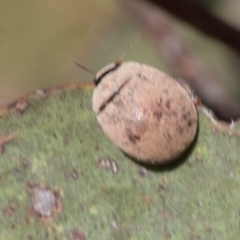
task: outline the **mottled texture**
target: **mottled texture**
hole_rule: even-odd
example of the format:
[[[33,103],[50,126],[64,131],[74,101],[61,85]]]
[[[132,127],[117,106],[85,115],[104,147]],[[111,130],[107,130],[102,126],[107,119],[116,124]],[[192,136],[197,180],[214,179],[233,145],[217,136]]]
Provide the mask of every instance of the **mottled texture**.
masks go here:
[[[197,113],[191,98],[183,87],[168,75],[152,67],[146,65],[133,62],[127,62],[114,69],[104,76],[99,84],[95,88],[93,96],[93,109],[97,114],[97,118],[103,130],[116,145],[126,153],[138,160],[153,163],[163,163],[171,161],[180,155],[191,143],[196,135],[197,125]],[[97,74],[96,79],[109,69],[113,68],[113,63],[103,69]]]
[[[102,131],[97,121],[96,116],[92,109],[92,98],[93,88],[85,87],[80,83],[71,87],[54,89],[46,92],[46,99],[32,94],[25,97],[29,107],[21,114],[13,112],[11,107],[0,108],[0,144],[4,144],[4,150],[0,157],[0,240],[114,240],[233,240],[237,240],[240,234],[239,221],[240,206],[239,202],[240,170],[239,158],[240,154],[240,123],[235,123],[235,127],[231,130],[228,126],[218,123],[213,124],[201,109],[198,109],[199,121],[198,136],[192,150],[181,158],[181,162],[177,161],[169,165],[159,166],[146,166],[140,170],[140,165],[132,161],[115,146]],[[59,198],[62,209],[57,205],[51,220],[43,222],[43,218],[33,210],[32,194],[29,190],[29,182],[32,190],[37,188],[50,189],[59,194]],[[107,159],[114,160],[120,170],[115,174],[110,170],[99,167],[100,159]]]

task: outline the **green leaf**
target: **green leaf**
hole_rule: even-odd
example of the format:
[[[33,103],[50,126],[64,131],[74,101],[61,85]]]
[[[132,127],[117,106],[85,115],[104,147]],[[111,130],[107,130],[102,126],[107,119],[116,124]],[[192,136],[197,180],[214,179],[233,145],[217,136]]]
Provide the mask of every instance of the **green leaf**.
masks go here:
[[[240,128],[238,123],[231,131],[229,126],[218,123],[213,124],[211,120],[199,108],[199,130],[197,138],[192,147],[177,161],[171,165],[156,167],[147,167],[133,161],[123,154],[103,133],[98,124],[91,105],[92,87],[87,85],[83,86],[74,84],[69,87],[46,91],[37,91],[21,98],[9,106],[0,108],[0,193],[0,239],[31,239],[36,240],[45,239],[112,239],[116,240],[171,239],[236,239],[240,234],[239,222],[240,210],[239,204],[240,196],[240,173],[239,159]]]

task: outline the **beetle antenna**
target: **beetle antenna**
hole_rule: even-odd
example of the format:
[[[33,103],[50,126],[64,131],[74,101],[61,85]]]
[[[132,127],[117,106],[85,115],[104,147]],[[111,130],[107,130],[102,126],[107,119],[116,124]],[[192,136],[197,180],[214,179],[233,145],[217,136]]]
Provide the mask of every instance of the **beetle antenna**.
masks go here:
[[[136,32],[135,36],[131,39],[130,40],[128,44],[122,54],[120,58],[120,62],[122,62],[122,61],[130,51],[136,44],[139,39],[141,36],[141,34],[139,30],[138,32]]]
[[[74,62],[77,66],[90,73],[94,75],[95,77],[96,73],[95,72],[78,63],[75,61]]]

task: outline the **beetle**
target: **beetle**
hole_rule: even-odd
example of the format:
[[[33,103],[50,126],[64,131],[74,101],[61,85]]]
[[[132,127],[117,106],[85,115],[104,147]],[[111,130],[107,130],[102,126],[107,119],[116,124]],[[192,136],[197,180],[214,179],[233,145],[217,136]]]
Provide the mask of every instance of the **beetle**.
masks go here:
[[[161,71],[148,65],[130,61],[121,63],[117,62],[108,65],[102,69],[97,73],[94,81],[95,87],[92,99],[93,109],[97,116],[97,119],[104,133],[124,152],[138,161],[153,164],[160,164],[170,162],[182,154],[189,146],[193,141],[196,135],[198,122],[198,115],[193,101],[191,97],[184,87],[173,78]]]

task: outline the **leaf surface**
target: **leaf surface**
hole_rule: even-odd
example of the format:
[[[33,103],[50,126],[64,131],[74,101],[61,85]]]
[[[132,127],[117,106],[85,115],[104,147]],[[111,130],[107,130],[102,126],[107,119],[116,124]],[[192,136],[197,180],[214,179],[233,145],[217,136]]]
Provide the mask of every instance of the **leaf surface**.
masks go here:
[[[233,239],[240,235],[239,221],[240,209],[239,205],[240,195],[239,157],[240,129],[238,124],[232,129],[220,123],[214,124],[199,108],[199,131],[195,142],[182,158],[170,165],[157,167],[151,167],[140,165],[127,157],[103,134],[91,107],[92,86],[73,84],[67,87],[46,91],[37,91],[21,98],[9,106],[0,108],[0,210],[0,239],[31,239],[36,240],[45,239],[72,239],[76,240],[93,239],[135,240],[140,239]],[[107,159],[111,166],[101,165]],[[50,214],[46,213],[49,209]]]

